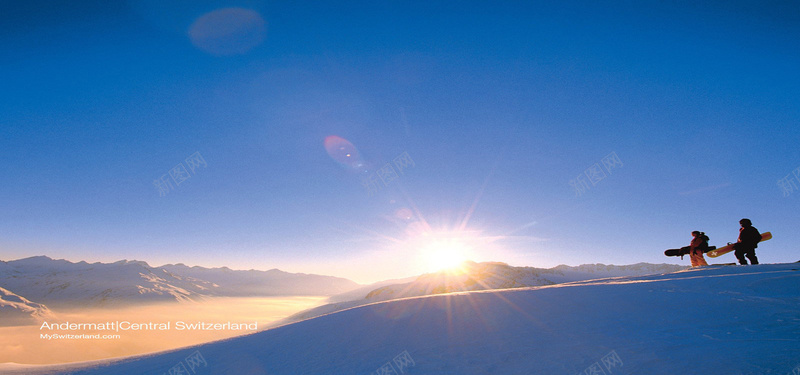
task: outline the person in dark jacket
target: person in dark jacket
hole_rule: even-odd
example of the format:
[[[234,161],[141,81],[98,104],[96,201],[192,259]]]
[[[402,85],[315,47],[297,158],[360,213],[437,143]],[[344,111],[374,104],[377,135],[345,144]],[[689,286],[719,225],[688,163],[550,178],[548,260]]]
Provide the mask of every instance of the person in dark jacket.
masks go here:
[[[735,255],[741,265],[747,265],[747,259],[749,259],[753,265],[758,264],[758,260],[755,253],[755,249],[757,248],[757,243],[761,241],[761,233],[754,227],[749,219],[744,218],[739,221],[741,226],[738,239],[734,245]]]

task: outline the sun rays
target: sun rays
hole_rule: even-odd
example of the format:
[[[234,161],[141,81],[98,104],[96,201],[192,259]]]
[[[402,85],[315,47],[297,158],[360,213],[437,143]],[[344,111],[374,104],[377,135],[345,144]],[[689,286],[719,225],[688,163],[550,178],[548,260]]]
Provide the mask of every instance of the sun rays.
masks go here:
[[[440,272],[455,273],[460,271],[459,269],[463,262],[468,261],[467,248],[464,244],[457,240],[451,239],[446,240],[437,240],[432,242],[423,249],[423,257],[425,258],[426,272]]]

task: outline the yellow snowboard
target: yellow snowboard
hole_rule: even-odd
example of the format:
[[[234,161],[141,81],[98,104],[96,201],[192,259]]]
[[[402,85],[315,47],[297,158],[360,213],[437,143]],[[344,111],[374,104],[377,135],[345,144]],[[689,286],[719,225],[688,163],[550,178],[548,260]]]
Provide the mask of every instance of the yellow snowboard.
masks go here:
[[[730,244],[723,247],[713,250],[712,250],[705,254],[713,258],[718,257],[727,253],[734,251],[734,244]],[[761,242],[768,240],[772,238],[771,232],[765,232],[761,234],[762,238],[761,237]]]

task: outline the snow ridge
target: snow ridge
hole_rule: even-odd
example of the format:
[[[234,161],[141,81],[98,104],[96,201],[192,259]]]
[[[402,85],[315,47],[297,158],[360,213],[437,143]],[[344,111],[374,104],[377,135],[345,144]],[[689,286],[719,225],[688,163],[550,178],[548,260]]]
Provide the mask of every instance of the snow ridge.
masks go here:
[[[54,315],[45,305],[33,302],[6,289],[0,287],[0,327],[9,326],[20,326],[40,323],[48,319],[52,319]]]

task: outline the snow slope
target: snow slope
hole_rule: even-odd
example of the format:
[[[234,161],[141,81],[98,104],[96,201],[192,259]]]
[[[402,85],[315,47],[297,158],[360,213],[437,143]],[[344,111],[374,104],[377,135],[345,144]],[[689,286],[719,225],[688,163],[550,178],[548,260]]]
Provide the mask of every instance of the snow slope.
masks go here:
[[[423,275],[409,283],[393,285],[377,289],[369,293],[366,298],[374,302],[393,299],[453,292],[514,288],[530,286],[541,286],[576,281],[611,277],[644,275],[656,273],[673,272],[687,268],[682,266],[663,264],[658,265],[645,263],[625,266],[605,265],[601,264],[572,267],[563,265],[549,269],[545,269],[530,267],[516,267],[500,262],[485,262],[481,263],[465,262],[461,268],[465,273],[458,275],[451,275],[446,272],[441,272]]]
[[[0,287],[0,327],[7,326],[18,326],[41,323],[43,321],[54,317],[53,313],[44,305],[33,302],[6,289]]]
[[[551,285],[561,283],[610,277],[644,275],[679,271],[688,267],[678,265],[641,263],[632,265],[621,266],[597,264],[582,265],[577,267],[563,265],[549,269],[529,267],[516,267],[500,262],[465,262],[461,268],[463,274],[454,275],[446,271],[422,275],[413,280],[378,287],[361,296],[354,295],[352,291],[346,295],[358,298],[349,301],[340,299],[328,304],[300,312],[284,319],[281,323],[288,323],[307,319],[366,304],[395,299],[455,292]]]
[[[367,305],[245,336],[174,351],[118,360],[56,367],[0,367],[10,374],[124,374],[167,373],[172,369],[191,369],[192,374],[438,374],[782,374],[791,373],[800,361],[800,263],[771,265],[711,267],[647,276],[632,276],[538,287],[458,293],[411,298]]]

